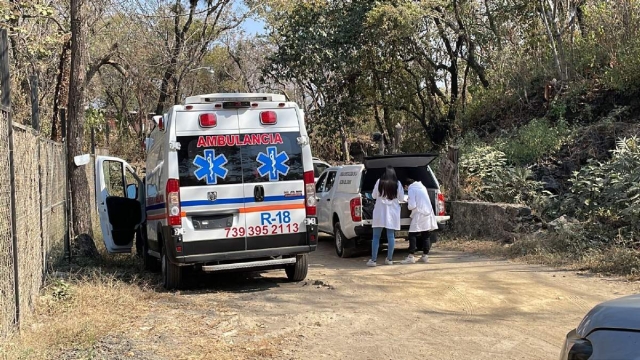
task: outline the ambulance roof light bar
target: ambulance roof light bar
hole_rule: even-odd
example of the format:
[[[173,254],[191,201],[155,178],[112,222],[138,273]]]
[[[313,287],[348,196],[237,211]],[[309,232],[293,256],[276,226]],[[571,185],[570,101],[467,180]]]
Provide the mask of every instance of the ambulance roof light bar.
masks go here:
[[[287,101],[286,96],[281,94],[261,93],[217,93],[213,94],[208,94],[192,96],[185,99],[185,105],[190,104],[204,104],[218,102],[247,102],[245,101],[254,102],[283,102]]]

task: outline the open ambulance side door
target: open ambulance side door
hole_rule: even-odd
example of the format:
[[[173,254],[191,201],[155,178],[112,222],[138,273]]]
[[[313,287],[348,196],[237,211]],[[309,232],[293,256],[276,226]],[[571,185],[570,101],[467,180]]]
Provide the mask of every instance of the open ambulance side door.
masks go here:
[[[95,162],[95,178],[96,204],[99,217],[104,244],[109,253],[130,253],[134,243],[136,231],[145,221],[145,190],[142,182],[130,165],[122,159],[104,156],[97,156]]]

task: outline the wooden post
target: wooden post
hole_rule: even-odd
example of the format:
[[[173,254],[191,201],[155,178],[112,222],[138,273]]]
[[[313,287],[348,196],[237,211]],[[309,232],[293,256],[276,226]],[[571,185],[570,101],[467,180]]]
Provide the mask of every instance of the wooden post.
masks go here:
[[[453,200],[458,200],[459,196],[459,147],[455,146],[449,146],[448,148],[447,157],[449,161],[453,164],[453,175],[451,180],[453,188],[452,190]]]
[[[394,153],[400,153],[401,146],[402,132],[402,127],[398,122],[395,127],[394,140]]]
[[[9,49],[7,31],[5,28],[0,28],[0,75],[1,97],[1,105],[7,109],[10,109],[10,78],[9,55]]]

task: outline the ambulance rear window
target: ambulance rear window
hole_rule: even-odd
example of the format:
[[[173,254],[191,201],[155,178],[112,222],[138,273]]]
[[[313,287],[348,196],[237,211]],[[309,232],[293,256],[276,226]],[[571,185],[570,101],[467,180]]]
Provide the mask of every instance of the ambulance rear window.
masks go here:
[[[243,150],[243,159],[244,183],[250,183],[276,181],[283,181],[304,180],[304,172],[301,146],[298,144],[297,140],[300,136],[300,132],[278,132],[271,135],[271,143],[266,143],[245,146]]]
[[[227,146],[205,147],[202,141],[202,136],[184,136],[177,138],[181,146],[178,151],[179,177],[181,187],[192,186],[211,185],[234,184],[242,184],[241,146]]]
[[[303,180],[304,174],[302,158],[302,150],[297,141],[300,132],[279,132],[275,133],[190,136],[177,137],[181,149],[177,151],[181,186],[197,186],[250,183],[278,181]]]

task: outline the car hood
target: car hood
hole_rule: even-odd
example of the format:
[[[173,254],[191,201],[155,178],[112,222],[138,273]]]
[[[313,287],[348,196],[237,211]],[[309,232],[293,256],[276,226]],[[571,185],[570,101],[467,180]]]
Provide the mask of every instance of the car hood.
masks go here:
[[[635,294],[602,303],[593,308],[583,319],[577,329],[577,334],[581,337],[585,337],[595,330],[604,328],[609,329],[619,329],[640,331],[640,294]]]
[[[439,156],[436,154],[398,154],[394,155],[383,155],[364,158],[364,165],[366,169],[384,168],[388,165],[395,167],[425,167]]]

